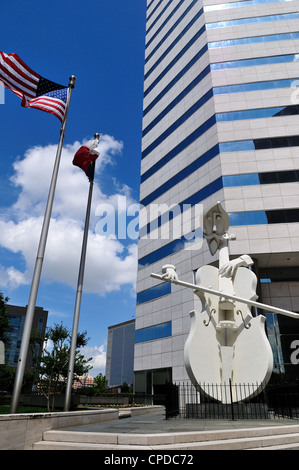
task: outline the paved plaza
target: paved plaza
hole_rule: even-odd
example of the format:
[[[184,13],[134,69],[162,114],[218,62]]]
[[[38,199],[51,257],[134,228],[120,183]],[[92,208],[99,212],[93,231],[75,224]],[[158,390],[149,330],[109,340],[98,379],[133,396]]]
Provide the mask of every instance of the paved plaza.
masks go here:
[[[76,426],[66,428],[63,430],[68,430],[81,432],[130,433],[146,434],[165,433],[190,432],[216,430],[254,428],[278,426],[295,425],[299,424],[298,420],[284,418],[278,419],[267,419],[263,420],[253,419],[235,420],[219,419],[215,420],[211,419],[193,419],[175,418],[165,419],[165,412],[160,410],[155,413],[146,414],[138,416],[131,417],[129,412],[121,412],[120,419],[107,422]]]

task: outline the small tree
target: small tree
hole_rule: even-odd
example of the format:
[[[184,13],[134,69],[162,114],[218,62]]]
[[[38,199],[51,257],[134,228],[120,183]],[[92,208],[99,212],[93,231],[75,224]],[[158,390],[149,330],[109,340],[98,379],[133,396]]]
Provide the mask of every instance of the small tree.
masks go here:
[[[131,387],[125,382],[124,381],[121,387],[121,393],[132,393],[132,387]]]
[[[54,409],[54,404],[55,394],[64,389],[68,373],[68,367],[70,355],[70,347],[71,335],[69,329],[61,324],[56,324],[52,327],[48,328],[43,338],[43,352],[37,363],[36,370],[40,378],[40,387],[44,392],[48,401],[48,411],[50,411],[50,395],[53,394],[52,409]],[[87,364],[91,359],[86,359],[76,350],[75,360],[74,375],[81,375],[89,371],[91,367]],[[78,333],[77,340],[77,348],[87,345],[86,331],[83,333]],[[42,337],[35,336],[32,340],[36,343],[37,340],[41,341]]]
[[[15,368],[11,367],[6,364],[2,364],[1,366],[0,364],[0,390],[9,392],[10,393],[12,392],[15,378]]]
[[[0,340],[4,342],[5,346],[8,347],[10,342],[9,339],[9,319],[7,311],[6,305],[8,301],[8,297],[4,297],[2,292],[0,292]]]
[[[106,390],[108,383],[108,382],[105,376],[102,375],[102,373],[99,373],[94,379],[94,380],[96,384],[96,392],[98,393],[102,393]]]

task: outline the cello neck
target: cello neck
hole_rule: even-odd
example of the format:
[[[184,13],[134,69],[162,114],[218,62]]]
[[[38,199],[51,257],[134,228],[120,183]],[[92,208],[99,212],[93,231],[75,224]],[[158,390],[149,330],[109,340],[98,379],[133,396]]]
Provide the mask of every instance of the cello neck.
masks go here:
[[[223,238],[219,247],[219,269],[220,269],[226,264],[230,261],[229,256],[228,240],[224,238]]]
[[[230,261],[229,256],[228,239],[224,238],[223,238],[219,247],[219,270],[226,264]],[[232,278],[228,277],[224,277],[219,275],[219,290],[223,292],[231,295],[234,293],[234,289],[233,285]],[[231,309],[233,306],[232,300],[228,300],[224,303],[226,304],[227,308]]]

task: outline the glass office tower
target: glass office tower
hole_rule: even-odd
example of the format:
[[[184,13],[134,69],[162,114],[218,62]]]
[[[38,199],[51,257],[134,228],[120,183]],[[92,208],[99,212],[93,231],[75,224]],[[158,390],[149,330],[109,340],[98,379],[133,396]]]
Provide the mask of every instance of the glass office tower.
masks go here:
[[[107,355],[105,375],[108,382],[108,387],[120,387],[125,383],[131,387],[133,386],[134,378],[133,368],[134,356],[135,321],[134,319],[129,321],[125,322],[108,327]]]
[[[9,339],[10,343],[5,352],[6,354],[5,361],[8,366],[13,367],[17,367],[19,358],[21,344],[24,328],[27,307],[25,307],[7,304],[6,306],[9,322]],[[33,334],[37,331],[44,334],[47,326],[48,312],[41,307],[36,306],[35,309],[31,332]],[[36,360],[38,355],[41,355],[41,345],[37,344],[30,346],[26,361],[26,371],[36,365]]]
[[[144,209],[140,218],[139,263],[137,285],[136,332],[134,364],[136,391],[153,392],[164,380],[183,381],[188,379],[184,365],[183,351],[190,327],[190,311],[200,307],[191,290],[153,279],[150,274],[154,272],[160,274],[163,265],[174,264],[181,280],[194,283],[194,273],[201,266],[212,263],[217,265],[217,259],[211,256],[205,240],[190,245],[188,234],[200,231],[202,224],[200,213],[194,208],[206,208],[220,201],[231,218],[230,232],[236,234],[236,240],[230,242],[231,258],[248,253],[254,260],[259,282],[259,301],[299,312],[299,116],[299,1],[263,0],[224,1],[220,0],[147,0],[143,120],[140,201]],[[268,314],[267,328],[275,359],[274,372],[290,377],[298,376],[299,348],[299,323],[286,317]]]

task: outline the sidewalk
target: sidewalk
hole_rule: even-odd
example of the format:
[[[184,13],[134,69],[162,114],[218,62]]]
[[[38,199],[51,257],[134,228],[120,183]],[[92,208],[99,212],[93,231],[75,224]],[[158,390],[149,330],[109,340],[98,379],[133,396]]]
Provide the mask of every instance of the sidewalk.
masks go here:
[[[67,430],[82,432],[128,433],[149,434],[205,431],[216,430],[224,430],[267,427],[278,426],[295,425],[299,424],[298,420],[282,418],[280,419],[267,419],[263,420],[253,419],[236,420],[220,419],[215,420],[211,419],[191,419],[177,418],[165,419],[165,412],[160,410],[154,413],[146,414],[132,417],[126,412],[120,412],[120,419],[104,423],[94,424],[64,428]]]
[[[120,412],[119,418],[106,422],[64,427],[48,431],[43,434],[43,440],[35,443],[33,449],[38,450],[103,450],[111,452],[134,451],[167,452],[171,451],[218,450],[299,450],[299,420],[283,419],[248,420],[210,419],[191,419],[177,418],[165,419],[165,410],[161,407],[157,407],[157,410],[138,410],[138,414],[133,414],[137,411],[132,408],[132,416],[127,410]]]

